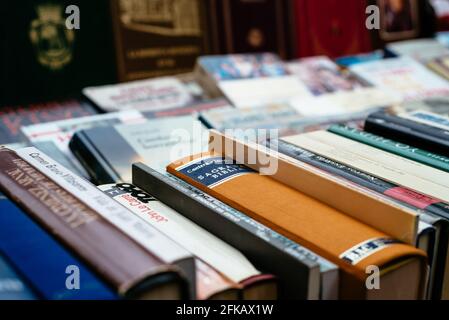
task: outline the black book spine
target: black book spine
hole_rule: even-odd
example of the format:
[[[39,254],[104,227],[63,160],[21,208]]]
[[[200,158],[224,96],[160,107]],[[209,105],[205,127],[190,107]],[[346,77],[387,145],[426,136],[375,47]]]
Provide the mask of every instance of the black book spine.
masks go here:
[[[69,144],[69,148],[75,156],[80,162],[86,170],[92,179],[94,183],[99,185],[104,184],[109,184],[118,182],[120,179],[114,171],[103,158],[96,150],[94,146],[90,142],[87,136],[83,134],[83,131],[80,131],[74,134]]]
[[[308,151],[280,140],[275,140],[266,143],[268,147],[276,149],[281,153],[337,176],[376,192],[414,209],[423,210],[429,213],[437,215],[442,218],[449,219],[449,204],[443,202],[420,194],[414,191],[402,187],[371,175],[367,173]]]
[[[401,124],[370,116],[365,123],[365,131],[385,137],[426,150],[449,157],[449,135],[444,139],[418,130],[414,127],[405,126]]]
[[[257,222],[238,211],[192,186],[172,176],[162,174],[142,164],[133,164],[133,184],[149,193],[172,208],[242,252],[253,264],[265,271],[277,275],[280,283],[280,298],[297,299],[308,299],[309,285],[320,279],[311,279],[312,270],[318,267],[317,260],[322,259],[310,251]],[[314,276],[319,278],[319,272],[315,272]]]

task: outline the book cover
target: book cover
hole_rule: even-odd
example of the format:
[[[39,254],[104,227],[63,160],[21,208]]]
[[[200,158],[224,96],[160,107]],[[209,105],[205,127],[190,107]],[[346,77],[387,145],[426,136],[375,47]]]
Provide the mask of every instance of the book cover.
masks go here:
[[[207,145],[207,135],[203,135],[203,126],[192,116],[182,116],[149,120],[143,124],[129,125],[120,125],[94,128],[77,132],[70,143],[70,148],[76,157],[84,166],[95,182],[99,184],[105,184],[119,182],[131,182],[131,164],[138,162],[144,162],[159,170],[164,171],[167,164],[179,155],[184,155],[193,150],[202,151]]]
[[[381,89],[397,95],[404,100],[417,100],[439,95],[447,95],[449,91],[449,86],[448,82],[428,69],[424,66],[409,57],[401,57],[397,58],[392,58],[379,61],[369,62],[355,65],[350,68],[356,75],[369,82]]]
[[[370,173],[375,176],[380,177],[386,180],[446,202],[449,202],[449,174],[443,171],[438,170],[419,163],[372,147],[340,136],[326,131],[316,131],[295,136],[283,138],[282,139],[287,142],[356,168]]]
[[[331,0],[314,1],[304,0],[294,0],[293,10],[295,19],[294,27],[296,31],[296,38],[292,39],[297,43],[297,56],[300,57],[320,55],[326,55],[333,58],[335,57],[371,51],[372,47],[369,31],[366,27],[365,22],[367,17],[365,12],[367,5],[365,1],[353,0],[346,1],[343,7],[339,1]]]
[[[236,0],[212,0],[207,2],[210,16],[209,20],[209,24],[211,36],[212,49],[214,53],[219,54],[262,52],[271,52],[279,54],[284,59],[292,57],[295,49],[292,44],[291,37],[292,31],[290,27],[291,17],[291,5],[288,0],[262,0],[258,1]]]
[[[0,300],[4,301],[7,300],[35,300],[39,297],[34,293],[32,289],[29,285],[24,279],[16,270],[12,264],[6,258],[3,254],[0,254]]]
[[[106,300],[117,299],[118,295],[82,262],[54,239],[44,230],[39,226],[24,212],[8,199],[0,199],[0,250],[24,277],[34,291],[41,298],[48,300]],[[76,282],[67,281],[70,274],[66,271],[76,267],[79,278]],[[24,284],[24,294],[28,293]]]
[[[449,49],[442,44],[436,39],[414,39],[410,40],[395,42],[391,43],[386,46],[387,54],[395,56],[404,56],[412,58],[424,64],[426,64],[442,56],[445,56],[449,54]]]
[[[132,212],[106,195],[94,185],[80,177],[78,177],[68,170],[35,148],[25,148],[16,151],[17,154],[28,163],[68,192],[91,208],[109,223],[146,250],[149,255],[156,257],[162,261],[166,266],[171,266],[181,271],[183,275],[190,285],[190,296],[195,297],[195,268],[193,255],[179,245],[154,227],[146,223]]]
[[[116,73],[114,60],[112,28],[109,12],[109,1],[105,0],[94,1],[80,0],[28,0],[19,2],[9,1],[3,2],[4,14],[1,18],[4,34],[0,41],[4,57],[1,66],[3,80],[2,84],[3,94],[0,98],[0,104],[19,104],[65,98],[66,96],[78,94],[83,87],[99,85],[116,81]],[[66,22],[70,23],[71,28],[67,28]],[[71,6],[76,6],[77,10],[73,11]],[[75,21],[79,20],[79,28]],[[71,10],[66,13],[67,8]]]
[[[351,139],[394,154],[419,162],[443,171],[449,172],[449,158],[420,149],[412,146],[401,143],[379,136],[353,128],[341,125],[336,125],[329,128],[328,131],[342,136]]]
[[[446,131],[449,130],[449,117],[429,112],[425,111],[414,111],[411,112],[399,114],[400,117],[430,126],[444,130],[442,133],[449,136],[449,132]]]
[[[69,143],[72,137],[77,131],[97,127],[104,127],[119,124],[132,124],[146,122],[146,117],[137,111],[122,111],[124,112],[95,115],[78,118],[31,125],[22,127],[21,132],[31,144],[38,148],[42,147],[46,150],[40,150],[45,152],[47,150],[51,151],[52,158],[59,153],[64,162],[68,162],[70,166],[75,168],[76,172],[82,176],[87,178],[89,175],[70,150]],[[53,151],[56,147],[57,151]]]
[[[119,184],[104,185],[97,187],[109,196],[132,211],[146,222],[156,228],[190,252],[219,271],[233,281],[237,283],[260,273],[246,258],[243,254],[192,222],[144,191],[130,184],[123,183]]]
[[[185,106],[194,103],[194,98],[181,81],[173,77],[163,77],[156,79],[141,80],[117,84],[95,87],[91,87],[83,89],[83,94],[98,107],[105,112],[134,110],[143,111],[162,111]]]
[[[156,0],[115,0],[111,2],[118,71],[120,81],[127,81],[159,76],[189,72],[193,69],[197,57],[208,52],[208,32],[204,0],[178,0],[170,1]]]
[[[382,136],[432,152],[449,158],[449,143],[447,139],[449,132],[443,129],[430,126],[401,117],[380,112],[378,112],[371,115],[366,119],[365,126],[365,131]]]
[[[187,157],[166,167],[169,172],[252,217],[297,242],[319,253],[341,267],[340,299],[374,299],[378,298],[421,299],[427,275],[426,256],[422,251],[399,242],[376,230],[314,199],[304,195],[266,176],[261,175],[244,166],[216,154],[208,153],[200,155]],[[367,276],[366,266],[377,265],[382,271],[383,288],[374,292],[366,289],[365,282]],[[398,278],[389,284],[388,273],[394,270]],[[403,271],[408,275],[406,281],[398,279]],[[332,228],[323,227],[323,220]],[[309,211],[315,212],[312,216]],[[346,235],[342,239],[341,234]]]
[[[263,145],[225,135],[215,130],[210,130],[209,150],[230,158],[238,157],[238,161],[259,172],[303,194],[315,199],[352,217],[370,226],[409,244],[416,244],[416,233],[419,216],[416,211],[389,199],[379,196],[365,187],[361,187],[351,183],[347,183],[339,178],[320,169],[268,148]],[[237,155],[234,150],[240,150]]]
[[[21,134],[20,129],[24,126],[67,119],[76,118],[98,114],[93,106],[88,103],[81,100],[73,99],[67,99],[69,100],[50,101],[42,103],[37,103],[17,105],[5,105],[0,108],[0,144],[6,144],[22,142],[26,140]]]
[[[51,234],[63,244],[72,250],[89,265],[91,269],[103,279],[121,296],[129,298],[167,298],[171,299],[188,297],[187,284],[177,268],[165,264],[104,219],[100,214],[93,210],[84,203],[33,167],[14,152],[6,149],[0,149],[0,190]],[[168,286],[172,289],[164,291],[162,296],[158,290],[163,286]]]
[[[264,270],[277,275],[280,283],[280,297],[284,299],[329,299],[334,300],[338,298],[338,268],[327,260],[293,241],[285,237],[241,212],[187,183],[169,174],[163,174],[156,171],[143,164],[134,164],[133,169],[133,182],[141,188],[150,192],[156,197],[191,220],[244,253],[252,263],[260,266]],[[273,260],[279,263],[272,264]]]

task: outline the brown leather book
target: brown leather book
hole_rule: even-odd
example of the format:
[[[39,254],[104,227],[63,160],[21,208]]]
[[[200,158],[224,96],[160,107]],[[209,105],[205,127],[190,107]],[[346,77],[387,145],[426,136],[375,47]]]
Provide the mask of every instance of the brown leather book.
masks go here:
[[[167,171],[257,220],[287,237],[323,256],[339,266],[341,270],[339,296],[343,299],[423,299],[427,274],[427,260],[424,252],[413,247],[400,242],[381,232],[368,226],[317,200],[301,193],[267,176],[263,176],[252,170],[214,153],[207,153],[183,159],[168,166]],[[369,289],[372,267],[378,267],[380,279],[380,287],[375,286]]]
[[[119,81],[127,81],[188,72],[192,70],[197,57],[208,52],[208,38],[206,24],[205,0],[180,0],[164,1],[142,0],[123,1],[113,0],[111,2]]]
[[[37,170],[12,151],[4,148],[0,150],[0,190],[45,228],[55,237],[89,264],[93,270],[116,290],[121,296],[128,298],[151,299],[176,299],[188,297],[188,290],[186,282],[176,267],[165,264],[112,225],[80,201]]]

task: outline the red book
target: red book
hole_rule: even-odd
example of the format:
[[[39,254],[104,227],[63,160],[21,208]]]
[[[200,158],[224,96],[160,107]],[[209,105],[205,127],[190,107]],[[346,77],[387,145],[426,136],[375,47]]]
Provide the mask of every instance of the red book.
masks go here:
[[[293,0],[294,2],[296,36],[298,57],[321,55],[326,55],[332,57],[336,57],[370,51],[372,49],[370,33],[365,24],[367,16],[365,12],[367,6],[367,2],[363,0],[345,0],[343,5],[342,0]]]

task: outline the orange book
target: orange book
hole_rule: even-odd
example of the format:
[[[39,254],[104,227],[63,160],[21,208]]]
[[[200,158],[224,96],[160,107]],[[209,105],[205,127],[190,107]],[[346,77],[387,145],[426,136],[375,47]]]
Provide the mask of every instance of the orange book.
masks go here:
[[[231,206],[239,210],[296,242],[307,247],[338,265],[341,269],[339,295],[343,299],[421,299],[424,295],[427,272],[427,259],[424,252],[401,242],[336,210],[277,181],[252,170],[214,153],[205,153],[183,159],[168,166],[167,171]],[[380,279],[378,288],[375,282],[368,282],[375,287],[367,286],[367,279],[371,281],[373,273],[372,265],[379,268]]]

